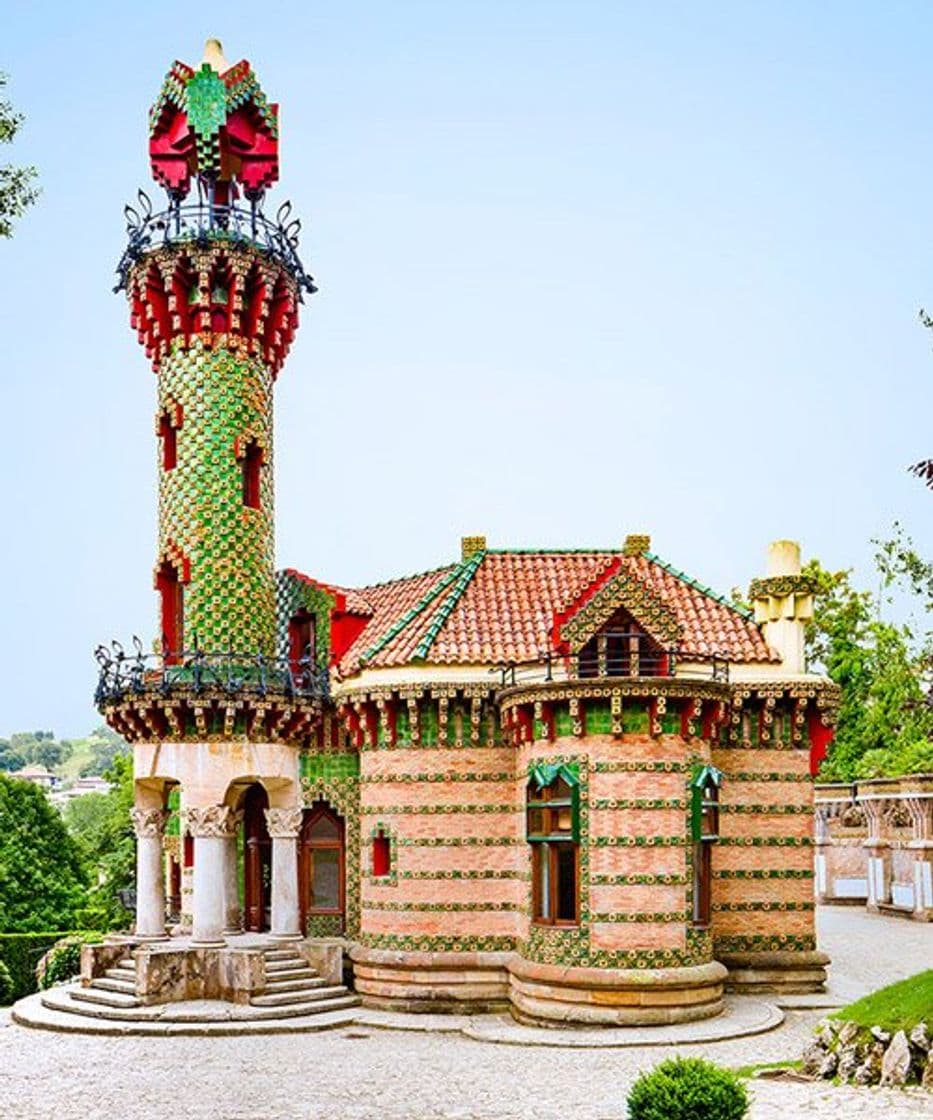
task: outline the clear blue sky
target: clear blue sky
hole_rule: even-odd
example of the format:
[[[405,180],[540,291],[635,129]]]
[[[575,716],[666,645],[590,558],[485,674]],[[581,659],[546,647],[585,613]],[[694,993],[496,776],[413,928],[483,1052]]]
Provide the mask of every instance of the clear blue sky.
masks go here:
[[[44,195],[10,242],[0,242],[0,337],[5,495],[0,733],[41,726],[74,736],[93,725],[94,644],[114,636],[155,635],[154,377],[129,328],[125,300],[109,293],[123,241],[122,207],[148,179],[145,115],[173,58],[198,62],[205,37],[220,36],[231,61],[247,56],[282,115],[282,181],[269,202],[290,197],[305,220],[304,254],[319,285],[277,389],[277,563],[354,585],[440,564],[458,556],[460,535],[485,532],[491,546],[613,546],[629,531],[649,531],[660,555],[723,591],[761,573],[768,540],[793,536],[827,564],[870,575],[871,539],[898,517],[933,554],[933,498],[904,468],[933,449],[933,336],[917,324],[917,308],[933,305],[933,5],[921,3],[643,3],[523,0],[357,2],[196,5],[165,1],[157,6],[116,3],[7,5],[0,59],[28,125],[6,158],[40,165]]]

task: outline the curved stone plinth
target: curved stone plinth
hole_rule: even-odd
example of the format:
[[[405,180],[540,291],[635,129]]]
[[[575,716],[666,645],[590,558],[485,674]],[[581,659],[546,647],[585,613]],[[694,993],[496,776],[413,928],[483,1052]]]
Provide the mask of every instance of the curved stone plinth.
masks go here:
[[[354,987],[364,1006],[396,1011],[435,1013],[476,1013],[507,1009],[509,1002],[508,965],[514,955],[509,952],[402,952],[368,949],[358,945],[350,954],[354,967]]]
[[[544,1026],[626,1026],[681,1023],[717,1016],[723,1009],[723,989],[728,970],[717,962],[691,967],[660,969],[604,969],[545,965],[514,958],[509,964],[511,1008],[514,1018],[525,1024]]]
[[[722,953],[717,955],[717,960],[727,967],[729,973],[726,982],[727,991],[752,994],[775,992],[790,994],[802,994],[824,991],[830,957],[822,951],[754,951]]]

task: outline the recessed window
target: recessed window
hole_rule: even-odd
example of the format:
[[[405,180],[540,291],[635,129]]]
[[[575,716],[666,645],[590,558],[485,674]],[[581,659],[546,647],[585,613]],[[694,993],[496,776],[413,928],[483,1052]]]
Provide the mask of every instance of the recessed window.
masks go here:
[[[163,471],[169,471],[174,470],[177,464],[177,434],[176,429],[172,422],[168,411],[164,411],[159,418],[159,436],[161,440]]]
[[[373,838],[372,863],[372,875],[377,878],[391,875],[391,841],[390,837],[385,829],[379,828]]]
[[[261,502],[261,468],[263,464],[264,454],[262,449],[255,440],[250,440],[246,445],[242,458],[242,479],[243,505],[248,508],[259,509]]]
[[[175,663],[183,649],[184,633],[184,593],[177,569],[167,561],[160,566],[157,576],[156,585],[160,598],[160,616],[163,646],[165,650],[165,658],[168,663]]]
[[[691,826],[693,845],[693,924],[704,928],[711,922],[712,846],[719,838],[719,790],[723,775],[713,766],[704,766],[695,775],[691,783]]]
[[[526,816],[526,835],[532,850],[533,918],[536,923],[554,925],[576,925],[579,921],[579,783],[576,775],[569,766],[541,766],[533,770],[527,791]]]
[[[314,670],[316,662],[316,647],[315,616],[303,607],[293,615],[289,622],[288,630],[289,650],[289,659],[292,672],[297,678],[308,677]]]

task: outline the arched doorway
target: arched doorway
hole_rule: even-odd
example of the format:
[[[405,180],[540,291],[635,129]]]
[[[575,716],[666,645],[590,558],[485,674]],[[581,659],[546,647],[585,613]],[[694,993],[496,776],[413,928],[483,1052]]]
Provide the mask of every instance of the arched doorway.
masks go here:
[[[305,811],[299,841],[299,892],[301,927],[303,932],[307,930],[309,920],[324,919],[324,927],[328,933],[338,934],[344,931],[345,897],[345,829],[343,817],[334,811],[326,802],[318,801]]]
[[[264,932],[270,928],[271,905],[271,839],[268,832],[265,811],[268,807],[268,796],[261,784],[255,783],[247,789],[243,803],[244,813],[244,929],[249,932]]]

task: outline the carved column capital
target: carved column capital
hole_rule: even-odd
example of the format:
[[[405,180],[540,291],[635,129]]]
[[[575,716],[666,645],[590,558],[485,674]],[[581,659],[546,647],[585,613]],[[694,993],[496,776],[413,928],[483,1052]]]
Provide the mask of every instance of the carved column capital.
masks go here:
[[[194,838],[225,838],[235,834],[238,824],[237,814],[231,807],[224,805],[214,805],[203,807],[190,807],[185,811],[187,830]]]
[[[167,811],[159,809],[132,808],[130,812],[136,838],[147,838],[162,837],[165,825],[169,815]]]
[[[265,810],[265,814],[268,832],[272,838],[292,839],[297,838],[301,828],[303,810],[299,807],[294,808],[270,808]]]

